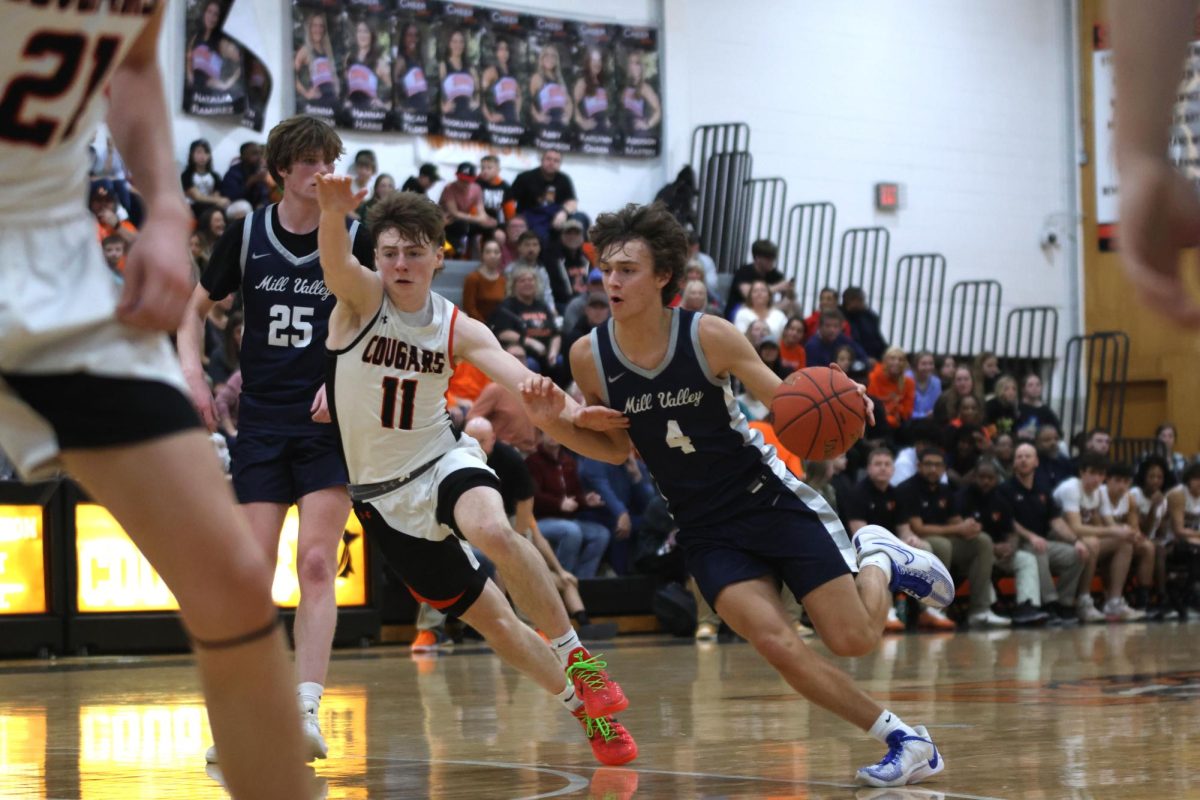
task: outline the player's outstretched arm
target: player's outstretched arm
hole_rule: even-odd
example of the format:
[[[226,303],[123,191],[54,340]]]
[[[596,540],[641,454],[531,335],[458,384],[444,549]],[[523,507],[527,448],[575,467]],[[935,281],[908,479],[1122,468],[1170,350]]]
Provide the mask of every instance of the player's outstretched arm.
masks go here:
[[[628,437],[621,428],[628,427],[628,420],[617,412],[607,409],[582,409],[547,377],[534,374],[521,361],[502,349],[492,332],[482,323],[459,314],[454,326],[455,355],[470,362],[493,380],[521,399],[529,416],[536,426],[550,433],[569,449],[584,456],[616,464],[624,462],[631,449]]]
[[[1200,243],[1200,202],[1192,185],[1167,159],[1171,114],[1181,76],[1181,66],[1196,10],[1196,0],[1160,0],[1150,10],[1140,3],[1120,2],[1110,4],[1116,72],[1116,140],[1121,183],[1120,200],[1120,248],[1125,271],[1143,301],[1178,324],[1200,328],[1200,307],[1181,278],[1181,249]]]
[[[157,56],[157,40],[166,3],[162,3],[113,75],[109,88],[111,102],[108,123],[114,142],[146,202],[146,221],[126,261],[125,283],[117,310],[117,317],[130,326],[155,330],[175,331],[184,312],[192,285],[187,243],[193,220],[183,197],[172,153],[171,128]]]
[[[342,305],[360,319],[368,317],[378,309],[382,287],[380,276],[360,264],[353,254],[345,218],[355,211],[362,202],[367,192],[365,188],[356,193],[351,189],[351,176],[319,175],[317,179],[317,191],[321,212],[318,236],[320,260],[326,285]]]

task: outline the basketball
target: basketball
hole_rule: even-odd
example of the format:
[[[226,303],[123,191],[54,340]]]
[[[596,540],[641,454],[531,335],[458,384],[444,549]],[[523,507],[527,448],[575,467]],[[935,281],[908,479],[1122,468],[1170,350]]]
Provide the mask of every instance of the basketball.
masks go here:
[[[828,460],[843,454],[865,433],[865,402],[859,397],[857,384],[840,371],[825,367],[813,367],[800,370],[787,378],[777,389],[770,405],[774,429],[782,445],[803,460]]]

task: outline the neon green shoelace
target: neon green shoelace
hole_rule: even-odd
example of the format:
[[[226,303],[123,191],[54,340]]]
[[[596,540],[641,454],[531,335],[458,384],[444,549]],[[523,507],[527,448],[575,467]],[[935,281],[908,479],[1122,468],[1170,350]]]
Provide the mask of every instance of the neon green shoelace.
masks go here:
[[[572,680],[577,677],[592,689],[597,690],[603,689],[607,683],[605,677],[600,673],[607,665],[606,661],[600,660],[599,655],[586,659],[580,658],[566,668],[566,676]]]
[[[598,731],[606,743],[616,737],[616,732],[606,718],[595,718],[584,716],[586,728],[585,729],[586,735],[590,740],[595,734]]]

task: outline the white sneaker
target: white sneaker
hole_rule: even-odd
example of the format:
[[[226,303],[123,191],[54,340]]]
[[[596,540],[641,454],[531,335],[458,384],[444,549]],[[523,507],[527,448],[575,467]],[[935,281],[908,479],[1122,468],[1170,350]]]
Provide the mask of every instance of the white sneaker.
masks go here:
[[[215,745],[213,745],[206,751],[205,758],[207,764],[214,764],[218,763],[217,751]]]
[[[697,627],[694,636],[695,640],[703,642],[718,640],[718,628],[710,623],[700,623]]]
[[[910,547],[880,525],[867,525],[859,530],[853,540],[860,567],[865,556],[878,552],[885,554],[893,563],[892,580],[889,587],[892,592],[902,591],[916,598],[926,605],[941,608],[948,606],[954,599],[955,587],[952,577],[942,562],[930,552]]]
[[[1114,622],[1130,622],[1143,620],[1146,616],[1144,612],[1136,610],[1129,606],[1123,598],[1110,598],[1105,604],[1103,613],[1107,621]]]
[[[888,738],[889,751],[883,759],[876,764],[860,768],[855,775],[860,783],[875,787],[893,787],[916,783],[939,773],[945,768],[944,760],[923,726],[918,726],[913,729],[918,736],[907,736],[901,731],[895,731]]]
[[[307,750],[306,755],[306,761],[311,761],[315,759],[326,759],[328,754],[328,747],[322,735],[315,711],[303,711],[302,716],[302,730]]]
[[[1077,601],[1076,608],[1077,615],[1081,623],[1086,624],[1093,624],[1107,621],[1105,615],[1098,610],[1091,599],[1086,597],[1082,597]]]
[[[1011,627],[1012,623],[1011,619],[996,614],[990,610],[970,615],[968,619],[971,628],[1002,627]]]

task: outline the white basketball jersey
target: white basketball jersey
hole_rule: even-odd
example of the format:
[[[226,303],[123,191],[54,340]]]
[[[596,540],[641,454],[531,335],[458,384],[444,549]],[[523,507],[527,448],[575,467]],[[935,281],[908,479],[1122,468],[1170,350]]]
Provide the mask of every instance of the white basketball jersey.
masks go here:
[[[7,221],[57,219],[84,213],[90,160],[89,147],[98,123],[107,110],[107,83],[159,6],[158,0],[68,0],[64,2],[5,2],[0,37],[0,215]]]
[[[1189,492],[1186,484],[1181,484],[1171,489],[1168,493],[1168,497],[1172,494],[1182,494],[1185,502],[1184,509],[1184,526],[1193,529],[1200,529],[1200,497],[1194,496]]]
[[[351,484],[377,483],[401,477],[450,451],[457,442],[445,404],[445,396],[453,371],[453,329],[459,309],[434,292],[425,311],[415,314],[404,313],[392,305],[385,292],[379,312],[347,349],[331,351],[333,376],[326,386],[332,386],[329,404],[338,425]],[[413,324],[414,319],[429,320],[427,324]]]

